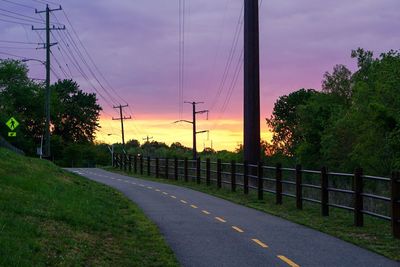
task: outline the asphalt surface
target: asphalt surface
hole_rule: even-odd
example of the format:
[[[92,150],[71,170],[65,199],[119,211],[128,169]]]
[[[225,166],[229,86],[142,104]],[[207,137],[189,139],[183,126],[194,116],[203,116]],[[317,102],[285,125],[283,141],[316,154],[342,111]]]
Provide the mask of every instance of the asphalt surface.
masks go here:
[[[376,254],[325,234],[265,213],[186,188],[139,179],[108,172],[100,169],[79,169],[68,169],[68,170],[117,189],[138,205],[151,220],[156,223],[167,242],[171,247],[182,266],[320,266],[369,266],[373,267],[384,266],[400,266],[400,262],[395,262]]]

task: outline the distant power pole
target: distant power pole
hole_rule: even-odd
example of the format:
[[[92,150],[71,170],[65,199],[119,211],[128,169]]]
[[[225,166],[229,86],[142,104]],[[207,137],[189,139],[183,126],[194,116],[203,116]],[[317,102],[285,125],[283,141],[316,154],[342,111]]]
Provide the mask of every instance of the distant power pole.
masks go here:
[[[257,164],[260,159],[260,92],[259,57],[259,21],[258,0],[244,0],[244,159],[253,164]]]
[[[39,11],[35,9],[35,13],[39,14],[40,13],[46,13],[46,28],[34,28],[32,25],[32,30],[46,30],[46,42],[47,43],[43,44],[46,51],[46,89],[45,112],[46,118],[45,122],[45,126],[44,149],[44,157],[49,158],[51,157],[51,146],[50,124],[51,119],[50,112],[50,100],[51,96],[50,85],[51,80],[50,79],[50,72],[51,68],[50,61],[51,47],[58,43],[50,43],[50,32],[53,30],[65,30],[65,26],[61,27],[63,28],[52,26],[50,29],[50,12],[62,10],[61,6],[56,9],[50,9],[48,5],[46,5],[46,10],[42,11]]]
[[[131,116],[127,117],[123,116],[123,115],[122,109],[129,106],[127,105],[123,105],[125,106],[119,105],[119,106],[115,106],[112,108],[119,109],[120,113],[120,117],[118,118],[113,118],[113,120],[120,120],[121,122],[122,139],[123,148],[125,151],[125,145],[124,128],[124,120],[128,120],[131,119]]]
[[[202,114],[207,113],[207,118],[208,120],[208,116],[209,110],[206,110],[196,111],[196,105],[198,104],[202,104],[205,102],[187,102],[185,101],[184,103],[193,105],[192,106],[192,114],[193,118],[192,121],[184,120],[179,120],[174,123],[180,122],[184,122],[189,123],[193,125],[193,159],[196,160],[197,158],[197,134],[208,132],[210,132],[208,130],[198,131],[196,129],[196,115],[198,114]]]
[[[150,143],[148,142],[154,138],[152,137],[146,136],[148,137],[143,138],[143,140],[147,142],[148,143]]]

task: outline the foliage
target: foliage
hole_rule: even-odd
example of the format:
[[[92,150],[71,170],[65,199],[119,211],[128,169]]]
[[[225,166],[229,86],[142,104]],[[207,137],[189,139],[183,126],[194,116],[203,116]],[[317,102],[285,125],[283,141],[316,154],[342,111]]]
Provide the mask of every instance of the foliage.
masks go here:
[[[400,83],[400,53],[396,51],[390,51],[375,58],[372,52],[359,49],[352,51],[352,57],[356,59],[358,68],[353,74],[343,65],[336,65],[332,73],[325,73],[322,84],[323,92],[308,91],[313,93],[308,97],[304,97],[306,92],[302,89],[286,96],[281,96],[275,105],[273,115],[267,122],[274,134],[271,146],[274,155],[281,153],[308,167],[315,168],[325,165],[333,169],[350,172],[359,166],[363,167],[365,172],[380,175],[388,175],[392,170],[400,168],[400,99],[399,95]]]
[[[299,119],[298,110],[300,106],[306,103],[309,98],[318,93],[312,89],[301,89],[288,95],[281,96],[275,103],[273,112],[271,118],[266,119],[268,125],[273,132],[273,147],[274,153],[281,153],[292,157],[302,139],[302,135],[299,131]]]
[[[76,166],[88,166],[96,163],[105,165],[104,154],[109,149],[99,149],[94,143],[95,134],[99,127],[98,121],[101,108],[97,103],[96,95],[83,92],[79,87],[77,83],[71,80],[57,81],[51,88],[51,114],[52,136],[51,143],[53,160],[64,166],[71,166],[72,162]],[[35,156],[37,147],[41,147],[45,118],[44,109],[45,89],[43,84],[37,83],[28,78],[28,67],[19,61],[11,60],[0,60],[0,135],[4,137],[15,146],[23,150],[28,155]],[[17,136],[12,138],[8,137],[9,130],[4,123],[12,116],[21,124],[16,130]]]

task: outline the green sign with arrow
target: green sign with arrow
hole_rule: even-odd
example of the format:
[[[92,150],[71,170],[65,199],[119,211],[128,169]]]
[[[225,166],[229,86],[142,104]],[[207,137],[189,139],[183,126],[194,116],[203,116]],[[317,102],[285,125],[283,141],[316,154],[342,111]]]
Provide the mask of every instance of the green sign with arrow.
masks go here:
[[[19,126],[19,122],[13,117],[11,117],[6,123],[6,124],[8,127],[12,132],[9,132],[8,135],[10,137],[16,137],[17,133],[13,131]]]

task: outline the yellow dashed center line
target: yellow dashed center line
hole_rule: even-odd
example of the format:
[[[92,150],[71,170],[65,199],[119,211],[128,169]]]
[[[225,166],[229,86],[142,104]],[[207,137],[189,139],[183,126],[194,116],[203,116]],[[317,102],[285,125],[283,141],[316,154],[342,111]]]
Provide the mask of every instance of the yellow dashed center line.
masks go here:
[[[194,205],[190,205],[192,208],[197,209],[198,207]]]
[[[233,229],[240,233],[243,233],[244,231],[238,227],[234,226],[232,226]]]
[[[176,196],[171,195],[170,197],[176,199]]]
[[[259,245],[260,246],[264,248],[268,248],[268,246],[259,240],[257,239],[252,239],[252,241],[253,241]]]
[[[165,195],[168,195],[168,193],[166,192],[161,192]]]
[[[203,213],[209,215],[211,213],[207,211],[205,211],[207,210],[202,210]]]
[[[188,203],[184,200],[179,200],[183,203],[186,204]]]
[[[223,223],[227,222],[225,221],[227,220],[223,220],[225,219],[219,217],[215,217],[215,219]]]
[[[282,255],[278,255],[277,257],[289,265],[289,266],[294,267],[300,267],[300,266],[291,260],[286,257]]]

